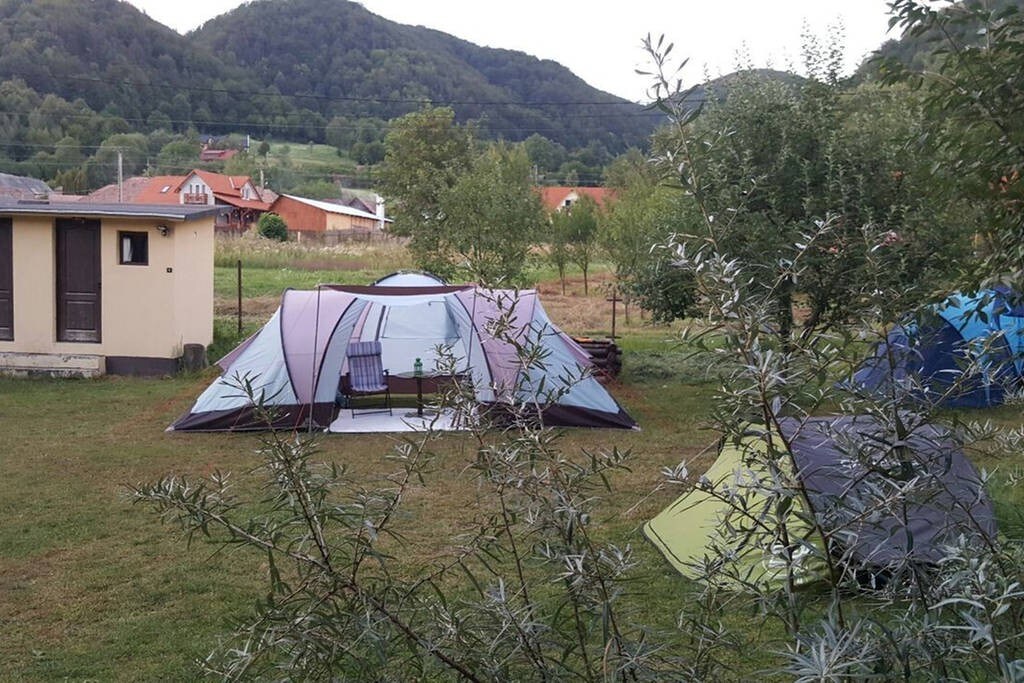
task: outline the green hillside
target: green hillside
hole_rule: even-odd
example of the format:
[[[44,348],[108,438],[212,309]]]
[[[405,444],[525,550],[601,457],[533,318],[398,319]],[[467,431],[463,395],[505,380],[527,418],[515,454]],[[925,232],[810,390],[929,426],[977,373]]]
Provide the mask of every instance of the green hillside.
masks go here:
[[[482,48],[436,31],[393,23],[345,0],[279,0],[250,3],[212,21],[189,36],[181,36],[121,0],[0,0],[0,81],[20,82],[41,98],[48,94],[122,121],[119,132],[196,129],[204,133],[240,132],[300,142],[324,142],[328,120],[335,116],[393,118],[429,102],[454,106],[461,120],[478,120],[484,135],[519,140],[537,132],[573,150],[598,139],[613,152],[643,142],[656,122],[638,106],[592,88],[562,66],[515,52]],[[32,102],[17,110],[5,107],[2,113],[25,118],[32,113]]]
[[[636,105],[593,88],[559,64],[514,51],[484,48],[438,31],[395,23],[370,13],[359,4],[345,0],[264,0],[248,3],[203,25],[192,37],[199,46],[231,57],[267,84],[326,116],[393,118],[417,108],[423,101],[452,105],[461,120],[481,119],[483,131],[517,141],[537,132],[570,148],[584,146],[595,138],[610,139],[614,148],[643,143],[655,120]]]

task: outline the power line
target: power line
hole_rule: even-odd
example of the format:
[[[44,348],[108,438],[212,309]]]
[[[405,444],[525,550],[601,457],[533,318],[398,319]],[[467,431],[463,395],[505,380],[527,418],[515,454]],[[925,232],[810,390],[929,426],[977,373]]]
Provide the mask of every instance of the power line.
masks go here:
[[[291,129],[307,129],[325,130],[329,127],[357,131],[364,129],[358,121],[378,117],[353,117],[353,123],[331,124],[332,119],[323,124],[303,123],[269,122],[175,119],[168,117],[160,121],[174,124],[196,126],[221,127]],[[51,119],[104,119],[111,118],[97,112],[85,113],[42,113],[38,109],[26,110],[0,109],[0,115],[29,117],[34,116]],[[665,119],[665,115],[659,112],[644,112],[640,113],[610,114],[573,114],[572,119],[602,120],[641,119],[659,120]],[[560,128],[522,127],[492,127],[486,125],[488,119],[472,119],[472,123],[482,123],[491,132],[520,132],[537,130],[560,131]],[[135,117],[115,116],[128,123],[148,123],[149,117]],[[382,121],[382,127],[386,128],[393,124],[394,119],[389,120],[377,119]],[[334,118],[350,118],[340,116]]]
[[[407,98],[388,98],[364,96],[341,96],[289,93],[270,93],[258,90],[246,90],[197,86],[186,86],[124,80],[116,80],[82,76],[52,76],[56,80],[80,81],[138,88],[151,88],[233,95],[252,95],[264,97],[274,97],[304,99],[328,102],[357,102],[383,104],[430,104],[472,106],[619,106],[642,107],[646,105],[626,100],[610,101],[591,100],[585,101],[542,101],[458,100],[454,99],[444,100],[431,97]]]

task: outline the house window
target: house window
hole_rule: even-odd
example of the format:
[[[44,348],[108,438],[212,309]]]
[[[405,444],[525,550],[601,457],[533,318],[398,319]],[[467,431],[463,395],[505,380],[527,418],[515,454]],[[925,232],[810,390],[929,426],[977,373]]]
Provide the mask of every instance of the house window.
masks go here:
[[[148,233],[144,232],[118,232],[119,258],[119,264],[124,265],[148,265]]]

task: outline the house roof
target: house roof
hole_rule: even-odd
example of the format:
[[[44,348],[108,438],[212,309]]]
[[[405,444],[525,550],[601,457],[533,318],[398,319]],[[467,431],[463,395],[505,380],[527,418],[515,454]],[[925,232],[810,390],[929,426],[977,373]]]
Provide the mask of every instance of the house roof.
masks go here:
[[[140,194],[148,185],[151,179],[139,176],[135,176],[124,179],[121,192],[122,202],[127,202],[136,203]],[[96,203],[118,203],[119,194],[117,184],[113,183],[100,188],[78,199],[77,201]],[[163,203],[161,202],[146,202],[150,203]]]
[[[180,204],[178,189],[187,176],[156,176],[145,180],[145,182],[131,201],[146,204]]]
[[[221,150],[217,149],[202,149],[199,156],[201,161],[208,161],[227,160],[233,158],[238,152],[238,150],[232,149]]]
[[[270,207],[270,203],[254,200],[248,200],[235,196],[217,192],[214,192],[214,197],[219,200],[225,203],[236,207],[264,211],[268,211]]]
[[[543,203],[547,209],[553,211],[564,205],[565,200],[570,194],[575,193],[579,196],[587,196],[594,200],[602,209],[606,201],[614,196],[614,191],[608,188],[598,187],[549,186],[538,187]]]
[[[156,204],[149,204],[70,202],[50,203],[46,201],[14,201],[0,199],[0,215],[60,216],[110,218],[131,218],[152,219],[184,222],[217,215],[224,211],[224,207]]]
[[[316,200],[286,194],[281,196],[316,208],[324,211],[330,213],[380,220],[381,218],[375,214],[360,210],[346,205],[334,203],[328,201]],[[384,222],[392,222],[391,219],[384,218]]]
[[[211,190],[215,194],[222,194],[241,198],[241,189],[247,183],[251,184],[251,178],[248,176],[232,176],[196,169],[181,177],[181,183],[184,183],[187,179],[193,175],[198,176]],[[254,185],[253,190],[260,196]]]
[[[51,190],[44,181],[34,178],[4,173],[0,173],[0,197],[32,198],[37,195],[45,195],[49,194]]]
[[[142,183],[140,188],[132,197],[125,200],[135,203],[152,204],[180,204],[179,194],[187,180],[194,175],[200,178],[211,190],[215,198],[223,203],[242,208],[265,211],[269,209],[271,203],[256,199],[243,200],[241,190],[248,182],[251,186],[251,179],[247,176],[231,176],[199,170],[194,170],[187,174],[175,176],[158,176],[151,178],[141,178]],[[261,197],[258,189],[252,186],[257,198]]]
[[[346,206],[371,213],[374,213],[373,207],[368,204],[367,201],[359,197],[354,197],[347,201],[343,200]]]

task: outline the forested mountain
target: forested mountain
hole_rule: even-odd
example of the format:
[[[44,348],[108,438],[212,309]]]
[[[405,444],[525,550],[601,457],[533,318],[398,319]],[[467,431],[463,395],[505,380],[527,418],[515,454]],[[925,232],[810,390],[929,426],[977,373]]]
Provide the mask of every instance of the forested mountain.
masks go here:
[[[0,80],[21,80],[39,94],[53,94],[70,101],[80,98],[92,109],[107,115],[123,117],[135,127],[143,127],[150,119],[154,125],[183,124],[200,121],[235,121],[260,104],[255,97],[233,97],[211,90],[218,87],[255,91],[260,84],[239,68],[229,66],[209,52],[195,47],[187,38],[154,21],[128,3],[115,0],[1,0],[0,5]]]
[[[236,131],[301,141],[323,141],[327,122],[335,115],[389,119],[428,102],[453,105],[461,120],[480,119],[483,134],[517,140],[536,132],[573,149],[598,139],[613,152],[642,142],[655,121],[638,106],[592,88],[563,67],[516,52],[482,48],[433,30],[395,24],[345,0],[276,0],[251,3],[212,21],[189,36],[181,36],[121,0],[0,0],[0,81],[21,81],[38,95],[52,94],[71,103],[78,99],[103,116],[121,117],[131,130],[187,130],[190,126],[211,134]]]
[[[796,89],[808,82],[806,78],[790,72],[766,68],[739,70],[695,86],[683,93],[683,103],[690,108],[704,105],[710,101],[725,101],[733,88],[754,83],[776,83]]]
[[[595,138],[615,148],[641,143],[651,131],[656,118],[635,105],[592,88],[561,65],[514,51],[484,48],[435,30],[399,24],[374,15],[358,4],[344,0],[256,0],[206,23],[192,36],[196,44],[248,68],[264,82],[327,116],[369,116],[387,119],[406,113],[424,101],[453,106],[460,120],[481,119],[483,131],[517,141],[537,132],[570,148],[585,146]]]
[[[943,23],[942,28],[933,27],[916,35],[902,35],[899,39],[888,40],[875,51],[859,68],[859,75],[872,75],[877,71],[878,65],[887,60],[894,60],[903,66],[915,70],[933,66],[930,62],[936,58],[932,52],[936,45],[950,41],[958,45],[978,45],[984,40],[984,34],[978,30],[984,25],[982,17],[988,15],[998,17],[1005,8],[1024,9],[1024,0],[989,0],[984,3],[956,2],[943,11],[948,14],[958,16],[972,12],[978,12],[977,21],[952,21]]]

